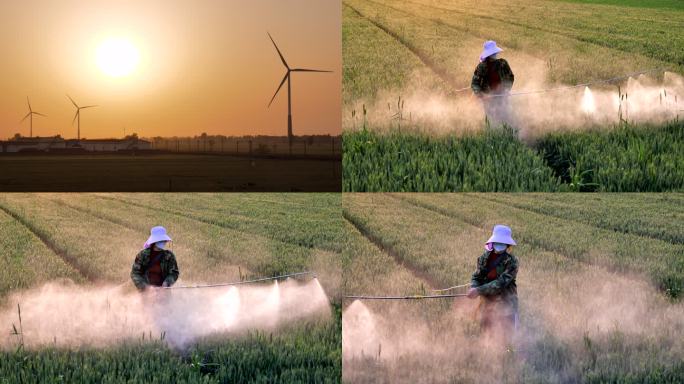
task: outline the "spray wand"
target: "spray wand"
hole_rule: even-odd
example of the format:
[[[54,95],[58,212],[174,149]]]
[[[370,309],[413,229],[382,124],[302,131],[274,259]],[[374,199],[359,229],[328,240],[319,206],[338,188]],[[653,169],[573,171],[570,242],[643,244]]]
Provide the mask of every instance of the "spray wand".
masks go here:
[[[358,296],[360,295],[353,296],[344,296],[348,299],[371,300],[409,300],[430,299],[447,298],[466,297],[468,294],[443,294],[424,295],[395,296]],[[446,288],[440,289],[434,289],[430,292],[445,292],[459,288],[468,287],[472,284],[468,283],[466,284],[458,285]]]
[[[441,295],[422,295],[400,296],[345,296],[346,299],[363,300],[409,300],[432,299],[447,298],[466,297],[468,294],[443,294]]]
[[[472,284],[468,283],[466,284],[458,285],[446,288],[440,289],[435,289],[431,291],[433,292],[443,292],[465,287],[468,287]]]
[[[267,281],[279,280],[287,278],[307,275],[311,275],[313,279],[316,279],[317,277],[316,273],[311,271],[303,271],[305,272],[300,272],[282,275],[270,277],[259,278],[257,279],[226,283],[203,285],[187,286],[167,287],[163,287],[163,289],[176,289],[199,288],[208,288],[217,287],[232,286],[257,283]]]

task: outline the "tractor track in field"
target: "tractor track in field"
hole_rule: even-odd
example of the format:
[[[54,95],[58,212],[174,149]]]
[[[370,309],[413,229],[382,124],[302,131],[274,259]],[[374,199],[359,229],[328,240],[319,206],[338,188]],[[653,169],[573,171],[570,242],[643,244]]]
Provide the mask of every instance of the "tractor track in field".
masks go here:
[[[469,17],[498,22],[521,28],[558,36],[578,42],[589,44],[630,54],[636,54],[663,63],[667,63],[676,65],[679,63],[669,61],[639,52],[634,52],[629,50],[617,48],[611,45],[601,44],[599,40],[584,38],[575,35],[533,26],[523,23],[506,20],[490,16],[475,14],[464,11],[421,3],[409,0],[407,2],[417,6],[434,10],[440,13],[451,12]],[[465,28],[461,28],[445,21],[439,18],[427,18],[416,14],[416,13],[389,5],[370,0],[365,0],[403,13],[413,17],[431,21],[444,26],[461,31],[480,38],[487,38],[487,36],[473,33],[473,31]]]
[[[315,251],[334,253],[339,253],[339,251],[330,249],[326,249],[318,247],[305,245],[295,242],[287,241],[264,235],[239,229],[232,226],[226,225],[209,220],[200,218],[195,216],[189,216],[169,209],[159,208],[159,209],[169,214],[186,219],[230,230],[244,234],[291,246],[299,247]],[[112,201],[122,204],[134,206],[140,208],[151,210],[158,209],[147,205],[121,199],[114,197],[96,195],[95,197],[101,199]]]
[[[447,209],[436,207],[428,203],[407,198],[397,194],[390,194],[391,197],[398,199],[416,207],[425,209],[443,216],[460,221],[480,230],[489,230],[488,228],[484,228],[476,221],[468,219],[467,217],[459,216]],[[618,269],[612,269],[602,264],[594,264],[589,261],[574,257],[563,252],[549,247],[545,244],[534,239],[525,238],[526,243],[535,248],[548,252],[560,255],[585,266],[595,267],[599,267],[608,271],[616,273],[622,272]]]
[[[389,246],[383,243],[382,239],[371,232],[368,228],[345,209],[343,208],[342,213],[345,220],[349,223],[363,236],[383,253],[389,255],[394,261],[398,265],[404,268],[416,278],[423,282],[431,289],[436,289],[439,287],[443,286],[431,276],[418,268],[405,259],[401,254]]]
[[[86,269],[81,266],[64,250],[58,246],[38,228],[31,223],[27,221],[14,211],[4,205],[5,204],[0,203],[0,209],[22,225],[28,230],[37,238],[53,253],[75,271],[90,282],[94,283],[98,281],[96,277]]]
[[[95,211],[89,209],[73,205],[61,200],[50,198],[46,198],[50,201],[65,208],[77,211],[87,215],[95,217],[102,220],[107,221],[120,226],[130,229],[130,226],[126,223],[122,221],[105,215]]]
[[[512,207],[529,212],[545,216],[553,217],[559,219],[589,226],[594,228],[612,231],[618,233],[641,237],[652,240],[662,241],[668,243],[680,245],[684,244],[682,241],[672,240],[662,238],[640,232],[631,232],[612,227],[593,223],[576,219],[535,210],[534,208],[530,208],[525,206],[513,203],[503,203],[497,200],[477,195],[470,195],[476,198],[489,202],[499,204],[510,204]]]
[[[370,18],[354,7],[345,2],[344,5],[350,9],[362,19],[367,21],[390,36],[416,56],[422,63],[446,83],[453,88],[462,88],[455,79],[448,71],[433,60],[428,53],[408,41],[396,32],[384,25]],[[381,5],[381,4],[367,0],[370,2]],[[402,11],[400,11],[406,13],[408,12]]]
[[[47,198],[50,201],[65,208],[77,211],[87,215],[95,217],[98,219],[112,223],[123,227],[131,230],[130,224],[118,219],[114,218],[93,210],[69,204],[69,203],[57,199]],[[246,271],[248,275],[251,273],[251,269],[246,266],[241,264],[233,263],[232,266],[236,267],[241,269],[240,276]]]
[[[575,262],[582,266],[592,268],[599,268],[608,272],[623,275],[627,274],[640,276],[648,281],[662,293],[665,294],[665,288],[657,283],[654,279],[653,273],[650,269],[642,270],[629,266],[615,266],[599,261],[595,262],[585,259],[585,253],[575,256],[569,254],[562,250],[551,247],[547,244],[536,239],[523,236],[524,241],[532,247],[548,252],[559,255]],[[435,206],[428,202],[419,201],[409,197],[405,197],[400,194],[394,193],[389,193],[388,196],[405,202],[415,207],[426,209],[445,217],[460,221],[481,230],[488,230],[488,228],[483,228],[477,221],[458,215],[447,208],[442,208]],[[534,212],[533,213],[543,216],[556,217],[549,215],[545,215]],[[486,202],[492,202],[483,198],[479,198]],[[589,225],[589,227],[605,230],[605,229],[594,227]],[[566,220],[561,218],[555,218],[561,220]],[[477,196],[469,195],[477,198]],[[515,209],[523,209],[512,207]],[[628,234],[631,235],[638,236],[633,234]]]

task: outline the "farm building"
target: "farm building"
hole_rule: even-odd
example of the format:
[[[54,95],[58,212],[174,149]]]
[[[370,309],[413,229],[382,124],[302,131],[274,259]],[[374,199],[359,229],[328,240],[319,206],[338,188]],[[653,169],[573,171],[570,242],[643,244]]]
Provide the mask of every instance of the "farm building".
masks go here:
[[[91,152],[108,152],[126,150],[147,150],[151,149],[151,142],[133,137],[128,137],[124,139],[110,139],[80,140],[72,139],[66,140],[59,136],[49,137],[36,137],[30,138],[18,136],[6,141],[0,141],[0,152],[6,153],[27,152],[45,152],[65,150],[83,150]]]
[[[66,141],[66,148],[82,148],[87,151],[96,152],[100,151],[107,152],[125,150],[147,150],[151,149],[151,142],[135,138],[128,138],[124,139],[107,139],[79,140],[72,139]]]
[[[66,143],[64,139],[59,136],[45,137],[23,137],[19,136],[6,141],[0,141],[0,145],[2,152],[15,152],[38,151],[49,151],[52,149],[66,149]]]

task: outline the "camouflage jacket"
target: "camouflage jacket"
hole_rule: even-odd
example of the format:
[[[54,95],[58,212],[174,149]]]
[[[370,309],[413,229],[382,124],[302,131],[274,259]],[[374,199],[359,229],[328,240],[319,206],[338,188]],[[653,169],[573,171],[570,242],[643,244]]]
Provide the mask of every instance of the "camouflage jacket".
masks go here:
[[[514,80],[514,75],[507,61],[503,59],[497,59],[493,61],[485,61],[478,64],[474,73],[471,83],[471,88],[476,95],[483,93],[489,93],[492,91],[488,82],[488,65],[494,65],[496,70],[500,77],[503,90],[508,91],[512,88]]]
[[[477,289],[479,294],[486,300],[494,300],[501,299],[510,304],[513,308],[517,310],[518,305],[516,279],[518,268],[518,261],[515,256],[506,252],[502,255],[503,259],[496,265],[497,278],[490,281],[487,276],[487,261],[492,251],[487,251],[477,259],[477,268],[475,272],[472,276],[471,287]]]
[[[147,275],[147,270],[150,259],[151,248],[147,248],[142,250],[138,253],[132,266],[131,274],[130,275],[133,282],[139,290],[143,290],[150,284]],[[179,274],[179,270],[175,256],[170,250],[163,250],[160,262],[162,273],[164,280],[169,286],[173,285],[178,278]]]

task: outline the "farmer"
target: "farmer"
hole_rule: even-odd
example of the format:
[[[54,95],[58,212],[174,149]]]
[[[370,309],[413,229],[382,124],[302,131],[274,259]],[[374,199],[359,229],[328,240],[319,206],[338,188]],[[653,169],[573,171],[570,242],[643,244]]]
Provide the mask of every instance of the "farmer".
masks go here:
[[[175,283],[179,275],[179,271],[175,256],[170,250],[166,249],[168,244],[173,240],[167,235],[165,227],[157,226],[151,229],[151,233],[145,244],[143,249],[138,253],[132,266],[131,274],[131,278],[136,287],[141,291],[145,290],[149,287],[170,287]]]
[[[518,315],[518,302],[516,284],[516,277],[518,270],[518,259],[509,252],[516,243],[511,236],[511,229],[503,225],[495,225],[491,236],[485,245],[485,252],[477,259],[477,269],[472,276],[471,287],[467,293],[468,297],[473,299],[477,297],[481,297],[480,313],[481,317],[480,321],[481,329],[486,332],[492,333],[500,339],[509,341],[517,327]]]
[[[480,62],[476,68],[471,83],[471,88],[476,96],[482,101],[487,118],[492,126],[498,126],[503,124],[512,125],[511,113],[508,101],[508,94],[513,85],[514,79],[514,75],[507,61],[498,57],[498,53],[502,51],[497,45],[495,41],[489,40],[484,43],[484,48],[480,56]]]

